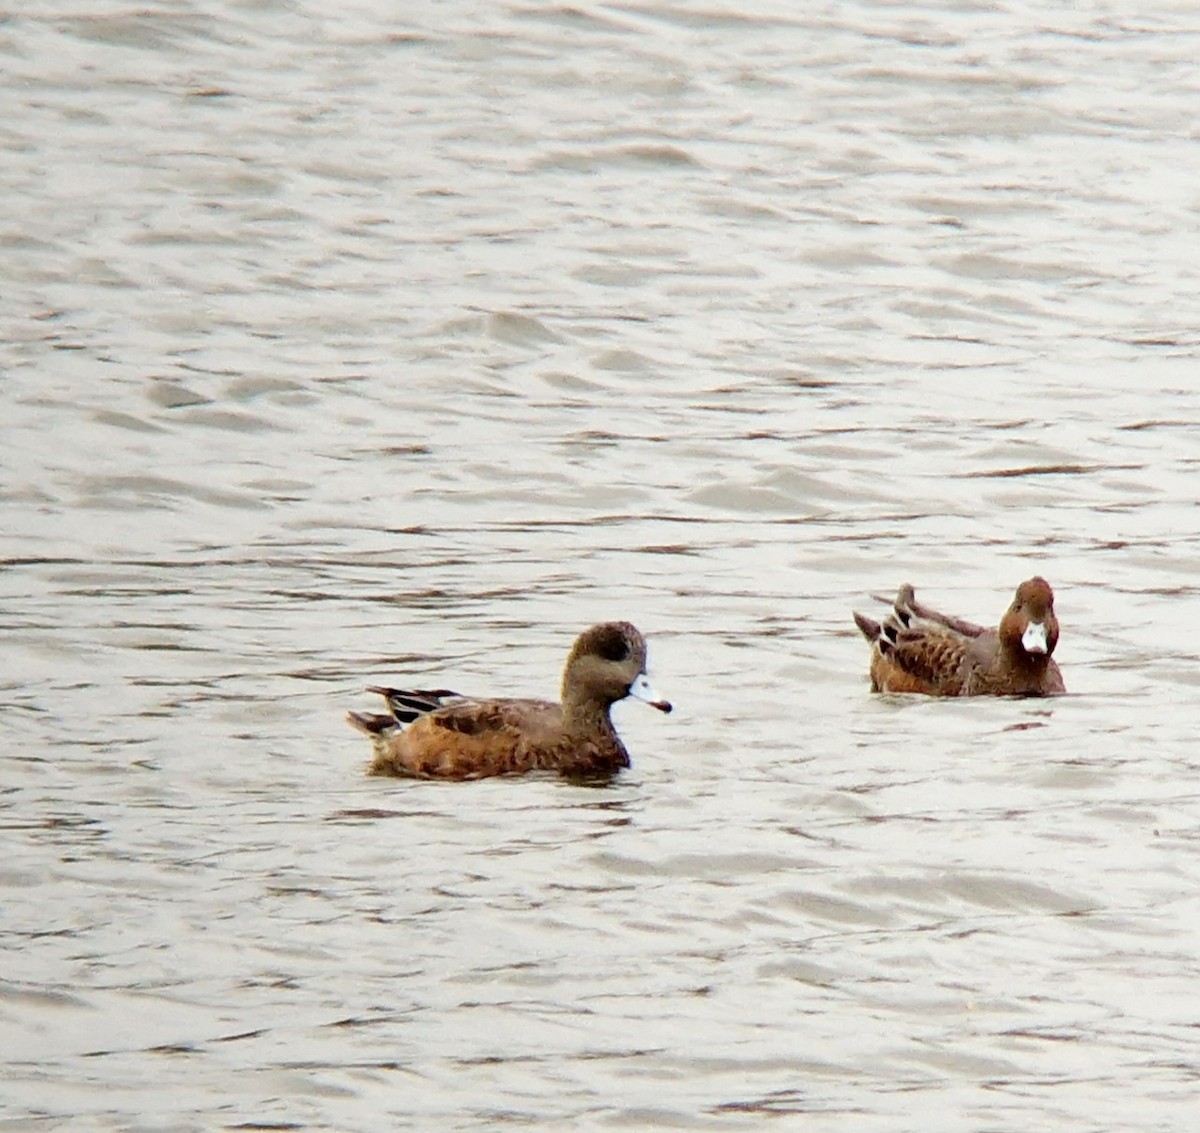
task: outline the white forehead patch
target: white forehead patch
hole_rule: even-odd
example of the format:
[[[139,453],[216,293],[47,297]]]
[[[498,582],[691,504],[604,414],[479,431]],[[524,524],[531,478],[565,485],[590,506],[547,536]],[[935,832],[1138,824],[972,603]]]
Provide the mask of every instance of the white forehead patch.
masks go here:
[[[637,676],[630,687],[629,695],[650,704],[661,703],[663,699],[652,686],[644,672]]]
[[[1027,627],[1022,635],[1022,645],[1026,652],[1032,654],[1047,654],[1049,650],[1048,638],[1045,625],[1041,622],[1031,622]]]

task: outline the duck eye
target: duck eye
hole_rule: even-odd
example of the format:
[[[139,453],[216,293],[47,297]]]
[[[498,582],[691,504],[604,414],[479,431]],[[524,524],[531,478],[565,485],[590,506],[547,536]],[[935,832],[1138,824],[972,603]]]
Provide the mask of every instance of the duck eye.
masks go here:
[[[596,651],[599,656],[608,661],[615,662],[625,661],[629,656],[629,646],[623,634],[616,632],[604,633],[596,644]]]

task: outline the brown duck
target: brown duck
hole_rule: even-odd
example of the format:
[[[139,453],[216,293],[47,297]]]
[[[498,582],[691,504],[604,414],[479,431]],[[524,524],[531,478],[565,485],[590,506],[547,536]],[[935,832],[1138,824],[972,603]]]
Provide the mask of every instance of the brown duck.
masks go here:
[[[630,695],[664,712],[671,712],[672,705],[658,696],[646,677],[646,643],[641,633],[627,621],[594,625],[578,637],[568,657],[563,674],[561,703],[529,699],[476,699],[445,690],[411,690],[371,687],[387,699],[389,714],[349,712],[349,722],[372,738],[374,753],[370,774],[461,780],[547,769],[568,776],[608,775],[629,765],[629,756],[610,720],[611,705]]]
[[[1059,625],[1055,615],[1053,590],[1043,578],[1037,576],[1020,584],[996,631],[941,613],[917,603],[912,585],[901,586],[890,613],[881,624],[855,612],[854,621],[872,646],[870,668],[872,690],[879,692],[910,692],[938,696],[1004,695],[1045,696],[1065,693],[1063,677],[1052,656],[1059,637]]]

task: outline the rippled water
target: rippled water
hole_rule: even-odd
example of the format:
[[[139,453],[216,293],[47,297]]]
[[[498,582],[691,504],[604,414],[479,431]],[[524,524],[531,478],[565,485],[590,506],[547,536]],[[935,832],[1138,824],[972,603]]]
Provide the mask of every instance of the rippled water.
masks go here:
[[[26,4],[0,24],[0,266],[3,765],[0,885],[0,1129],[759,1128],[767,1116],[804,1130],[1190,1130],[1200,1069],[1197,695],[1200,234],[1196,138],[1200,29],[1189,6],[1037,3],[772,5],[389,5],[365,0],[336,9],[301,3]],[[654,681],[678,706],[674,716],[617,708],[635,767],[603,790],[532,778],[451,785],[366,779],[367,747],[341,718],[380,679],[548,696],[576,631],[609,616],[631,619],[650,636]],[[989,622],[1035,570],[1056,585],[1068,699],[944,704],[871,696],[850,610],[910,579],[929,603]]]

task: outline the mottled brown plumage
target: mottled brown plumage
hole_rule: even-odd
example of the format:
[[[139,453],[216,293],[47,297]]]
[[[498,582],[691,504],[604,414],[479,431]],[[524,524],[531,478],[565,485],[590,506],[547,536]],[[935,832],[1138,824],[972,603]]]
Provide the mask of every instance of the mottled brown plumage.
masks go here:
[[[1037,576],[1020,584],[996,631],[940,613],[917,603],[912,585],[901,586],[888,617],[881,624],[855,612],[854,621],[872,646],[870,668],[872,691],[907,692],[938,696],[1004,695],[1047,696],[1066,692],[1058,664],[1051,658],[1060,632],[1054,611],[1052,589],[1045,580]]]
[[[645,677],[646,643],[637,629],[627,622],[594,625],[578,637],[568,657],[563,675],[561,703],[527,699],[479,699],[463,697],[448,690],[404,690],[375,687],[370,690],[387,698],[389,715],[349,712],[349,722],[372,737],[375,755],[371,774],[450,779],[471,779],[543,769],[573,776],[609,774],[629,765],[629,756],[612,724],[609,712],[612,704],[630,694],[667,713],[672,705],[656,696]]]

